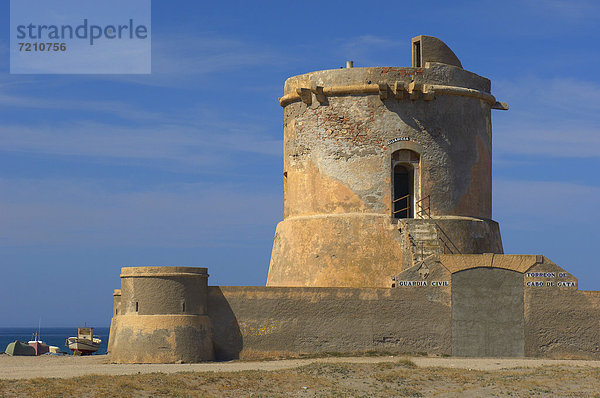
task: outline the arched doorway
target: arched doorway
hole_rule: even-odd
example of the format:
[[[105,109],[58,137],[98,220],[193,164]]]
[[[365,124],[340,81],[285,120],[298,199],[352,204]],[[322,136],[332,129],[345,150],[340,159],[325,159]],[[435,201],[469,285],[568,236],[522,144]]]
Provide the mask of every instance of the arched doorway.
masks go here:
[[[414,177],[414,171],[411,167],[401,164],[397,164],[394,168],[393,172],[394,206],[394,214],[395,218],[413,218],[414,214],[412,205],[414,194],[412,189]]]
[[[403,149],[394,152],[392,156],[392,214],[393,218],[414,218],[414,210],[416,199],[418,193],[417,174],[419,167],[419,154],[410,150]]]

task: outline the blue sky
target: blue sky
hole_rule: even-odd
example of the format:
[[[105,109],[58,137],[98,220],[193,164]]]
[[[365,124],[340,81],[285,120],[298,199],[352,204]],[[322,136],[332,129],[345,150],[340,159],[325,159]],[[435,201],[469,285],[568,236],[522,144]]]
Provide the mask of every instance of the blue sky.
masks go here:
[[[9,1],[0,1],[0,43],[0,326],[36,326],[40,316],[45,326],[109,325],[112,307],[112,289],[119,287],[119,267],[138,265],[184,265],[208,267],[212,285],[265,285],[275,226],[282,218],[282,110],[277,101],[287,77],[315,70],[337,68],[354,59],[355,66],[410,66],[410,38],[423,33],[441,38],[453,49],[466,69],[492,79],[492,94],[511,105],[510,112],[493,111],[494,179],[494,219],[500,223],[505,253],[543,254],[578,277],[582,290],[600,290],[600,274],[595,253],[599,242],[600,166],[600,3],[593,1],[496,1],[368,2],[346,1],[314,2],[248,2],[152,1],[152,75],[9,75]]]

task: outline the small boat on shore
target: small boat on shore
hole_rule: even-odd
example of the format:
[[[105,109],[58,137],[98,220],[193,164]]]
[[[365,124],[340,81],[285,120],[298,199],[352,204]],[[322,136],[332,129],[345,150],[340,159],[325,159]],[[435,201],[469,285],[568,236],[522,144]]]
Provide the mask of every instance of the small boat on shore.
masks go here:
[[[5,351],[5,353],[11,356],[35,356],[36,354],[35,348],[24,342],[17,340],[15,342],[9,343]]]
[[[49,346],[49,354],[61,355],[65,355],[66,353],[61,350],[58,346]]]
[[[35,350],[35,355],[37,356],[42,355],[49,352],[49,346],[41,341],[40,339],[39,330],[38,332],[33,334],[33,339],[28,342],[28,345],[32,346]]]
[[[65,345],[69,347],[70,350],[72,350],[74,355],[90,355],[97,351],[100,347],[101,339],[93,335],[95,328],[83,327],[78,328],[78,333],[77,337],[69,337],[67,340]]]

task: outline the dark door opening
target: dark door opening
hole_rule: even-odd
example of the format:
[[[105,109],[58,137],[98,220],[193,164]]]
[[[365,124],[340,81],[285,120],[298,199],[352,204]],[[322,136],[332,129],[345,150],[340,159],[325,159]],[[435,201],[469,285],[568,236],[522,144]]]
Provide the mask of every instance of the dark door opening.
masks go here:
[[[394,211],[394,218],[413,218],[413,209],[412,203],[413,191],[412,187],[413,181],[413,169],[402,165],[396,165],[394,168]]]
[[[417,41],[413,42],[413,60],[414,62],[413,67],[421,67],[421,45],[420,41]]]

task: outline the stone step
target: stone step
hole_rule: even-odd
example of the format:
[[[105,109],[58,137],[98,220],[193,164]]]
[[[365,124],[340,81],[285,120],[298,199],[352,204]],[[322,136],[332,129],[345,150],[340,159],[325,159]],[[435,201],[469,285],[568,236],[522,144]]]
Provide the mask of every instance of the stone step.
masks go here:
[[[409,229],[412,230],[434,230],[436,229],[436,225],[434,224],[427,224],[425,225],[418,225],[410,226]]]
[[[439,252],[441,251],[441,247],[423,247],[422,249],[420,248],[422,247],[419,246],[415,247],[415,253],[420,253],[421,251],[422,250],[424,252]]]
[[[413,239],[413,242],[417,245],[422,245],[420,244],[427,245],[439,245],[439,240],[437,239],[429,239],[425,240]]]
[[[408,225],[412,228],[426,227],[430,227],[435,226],[435,223],[433,222],[426,222],[420,221],[422,222],[417,222],[409,223]]]
[[[441,248],[441,246],[425,246],[421,247],[420,245],[415,245],[413,249],[415,253],[420,253],[422,249],[423,252],[430,251],[439,251]]]
[[[437,233],[437,229],[434,227],[430,227],[432,228],[411,228],[410,231],[412,233]]]
[[[425,233],[411,233],[410,236],[421,239],[422,238],[437,238],[438,236],[438,234],[429,232]]]
[[[423,253],[430,252],[441,252],[441,247],[425,247],[422,249]],[[415,253],[421,254],[421,248],[419,247],[415,247]]]
[[[429,239],[425,240],[413,239],[414,244],[417,245],[423,244],[424,245],[439,245],[439,240],[437,239]]]
[[[434,235],[422,236],[416,236],[412,235],[413,239],[419,241],[436,241],[438,240],[438,236]]]
[[[441,252],[441,248],[439,247],[435,247],[437,248],[423,248],[423,253],[428,253],[426,252],[435,253]],[[415,249],[415,253],[421,254],[421,248],[417,247]]]
[[[416,230],[412,229],[411,228],[410,233],[418,234],[425,233],[437,233],[437,230],[435,229],[422,229]]]
[[[415,224],[409,225],[408,230],[413,243],[412,252],[413,264],[432,256],[439,256],[443,251],[436,226],[434,223],[419,223]]]
[[[423,250],[423,254],[427,254],[427,253],[431,254],[435,253],[437,254],[441,253],[441,250]],[[421,250],[416,250],[415,253],[416,254],[420,256],[421,254]]]

